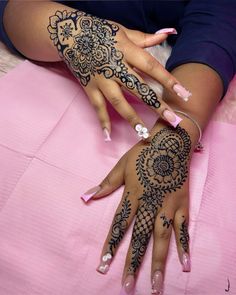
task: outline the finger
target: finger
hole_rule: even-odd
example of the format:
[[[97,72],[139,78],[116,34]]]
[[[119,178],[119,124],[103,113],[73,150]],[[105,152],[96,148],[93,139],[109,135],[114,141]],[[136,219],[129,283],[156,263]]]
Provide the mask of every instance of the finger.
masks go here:
[[[99,89],[95,89],[91,90],[89,88],[85,89],[90,101],[96,112],[102,128],[104,135],[104,140],[107,141],[111,141],[110,135],[111,133],[111,123],[107,109],[105,99],[102,93]]]
[[[154,235],[153,249],[152,258],[151,278],[152,288],[152,294],[161,294],[163,286],[163,282],[165,269],[166,261],[168,254],[170,240],[172,231],[172,227],[174,215],[170,210],[162,209],[158,214],[155,222]]]
[[[93,195],[93,199],[98,199],[100,198],[108,195],[119,187],[124,183],[124,173],[126,162],[126,160],[127,154],[126,154],[122,156],[122,157],[108,174],[99,185],[99,190]]]
[[[125,47],[125,57],[128,63],[138,69],[150,76],[156,80],[172,93],[180,97],[186,102],[192,94],[182,86],[179,81],[164,68],[158,61],[158,60],[146,51],[136,46],[130,42],[128,46]]]
[[[123,72],[119,78],[114,78],[117,82],[142,100],[148,105],[162,118],[169,123],[174,127],[178,125],[182,119],[174,113],[172,109],[162,99],[158,98],[156,94],[152,88],[147,84],[145,82],[138,74],[127,65],[125,65]]]
[[[156,45],[161,43],[171,34],[177,34],[177,31],[173,28],[166,28],[158,31],[154,34],[150,34],[142,32],[141,31],[128,29],[123,27],[124,32],[125,30],[126,35],[129,39],[131,41],[136,45],[142,48],[144,48]]]
[[[103,94],[108,100],[112,105],[114,108],[124,119],[128,121],[132,128],[134,128],[138,135],[143,138],[145,139],[149,137],[149,132],[144,123],[137,113],[130,104],[129,104],[124,96],[120,87],[117,83],[116,81],[110,80],[104,81],[103,79],[103,83],[99,86]],[[137,125],[141,125],[142,126],[142,130],[137,129]],[[145,131],[143,132],[138,132],[140,131]]]
[[[103,247],[100,263],[97,269],[100,273],[106,274],[113,259],[117,251],[118,247],[120,243],[132,221],[137,209],[138,204],[137,200],[133,196],[131,191],[124,190],[123,196],[117,209],[114,218]]]
[[[158,198],[154,198],[151,192],[145,192],[139,199],[140,203],[137,211],[130,244],[126,258],[126,260],[122,278],[123,288],[124,291],[131,291],[130,289],[134,287],[134,281],[144,257],[151,235],[153,231],[156,216],[157,212],[157,203],[154,201],[159,199]]]
[[[183,269],[184,272],[188,272],[191,270],[191,266],[189,252],[189,236],[188,229],[189,217],[189,213],[187,208],[181,208],[176,212],[174,220],[174,226],[176,241],[179,258],[181,263],[182,263]]]

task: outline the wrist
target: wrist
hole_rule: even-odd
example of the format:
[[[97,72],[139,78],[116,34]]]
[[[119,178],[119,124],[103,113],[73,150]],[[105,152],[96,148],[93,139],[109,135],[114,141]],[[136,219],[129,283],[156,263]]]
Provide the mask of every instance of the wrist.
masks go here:
[[[198,127],[198,123],[193,119],[192,121],[191,117],[187,117],[186,115],[179,113],[178,112],[178,116],[183,120],[177,125],[183,128],[184,128],[189,135],[191,139],[191,143],[192,151],[193,152],[195,148],[198,143],[201,136],[201,130],[199,125]],[[151,138],[161,129],[162,129],[168,126],[169,127],[175,129],[162,119],[161,118],[157,120],[150,133],[151,134]]]

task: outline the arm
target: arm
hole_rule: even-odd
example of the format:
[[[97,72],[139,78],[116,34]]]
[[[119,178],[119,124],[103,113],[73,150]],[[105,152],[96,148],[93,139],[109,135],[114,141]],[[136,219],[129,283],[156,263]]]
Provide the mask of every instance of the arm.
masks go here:
[[[177,118],[167,104],[158,98],[156,94],[134,70],[134,67],[148,74],[161,83],[174,94],[180,93],[184,100],[190,95],[169,72],[160,65],[157,60],[140,47],[153,45],[164,40],[169,35],[165,33],[155,34],[150,35],[135,31],[129,30],[118,24],[70,8],[59,3],[47,1],[9,1],[4,14],[4,26],[15,47],[28,58],[45,61],[56,61],[61,60],[65,61],[71,71],[80,82],[98,113],[98,117],[103,128],[108,134],[112,131],[105,101],[106,97],[119,114],[126,119],[135,130],[137,125],[145,126],[142,120],[125,98],[120,88],[122,86],[142,100],[164,119],[174,126]],[[149,132],[145,132],[145,136],[149,136]],[[172,29],[170,33],[176,33]]]

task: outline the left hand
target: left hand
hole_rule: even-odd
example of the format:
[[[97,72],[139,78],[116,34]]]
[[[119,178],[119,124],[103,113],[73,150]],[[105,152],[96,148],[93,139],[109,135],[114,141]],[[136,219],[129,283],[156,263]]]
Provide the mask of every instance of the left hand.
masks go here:
[[[175,233],[179,257],[183,267],[183,271],[190,271],[189,246],[188,221],[189,219],[189,202],[188,198],[189,176],[188,172],[190,159],[193,149],[193,144],[187,131],[183,128],[179,126],[175,129],[171,127],[160,128],[159,124],[157,131],[153,137],[150,144],[140,142],[124,155],[100,185],[100,189],[93,197],[94,200],[109,194],[124,183],[125,185],[123,196],[117,209],[110,229],[103,247],[100,265],[97,270],[102,273],[106,273],[113,258],[117,250],[119,244],[136,214],[131,241],[127,255],[122,279],[123,287],[123,294],[131,294],[135,283],[135,279],[147,248],[152,232],[154,232],[154,238],[152,262],[152,294],[160,294],[162,287],[168,248],[173,226]]]

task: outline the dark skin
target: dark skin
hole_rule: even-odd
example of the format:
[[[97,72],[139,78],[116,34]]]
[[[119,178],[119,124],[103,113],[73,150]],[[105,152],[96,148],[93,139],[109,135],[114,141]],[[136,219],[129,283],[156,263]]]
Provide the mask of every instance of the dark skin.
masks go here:
[[[165,39],[167,35],[151,37],[140,32],[134,32],[121,27],[122,33],[118,36],[120,48],[128,55],[129,51],[133,53],[133,45],[142,54],[146,72],[150,73],[150,65],[154,64],[151,69],[151,76],[161,81],[164,86],[164,100],[161,105],[169,108],[182,110],[197,120],[203,130],[206,126],[223,93],[223,85],[220,77],[215,71],[206,65],[194,63],[186,63],[174,69],[171,74],[165,71],[143,51],[143,47],[159,43]],[[60,4],[47,1],[10,1],[6,8],[4,16],[4,26],[13,43],[17,49],[30,59],[46,61],[60,61],[61,58],[48,33],[49,17],[55,14],[57,10],[73,11],[74,10]],[[150,217],[151,222],[150,231],[154,233],[153,256],[151,270],[152,277],[156,270],[160,270],[164,274],[172,225],[175,231],[178,251],[181,262],[183,252],[189,252],[189,241],[187,235],[187,230],[189,215],[188,209],[189,203],[189,174],[185,172],[186,176],[176,191],[161,191],[162,201],[157,208],[156,213]],[[139,173],[136,169],[137,160],[144,149],[148,148],[152,143],[140,142],[131,149],[118,163],[101,184],[101,190],[93,197],[96,199],[109,194],[125,182],[125,190],[119,206],[115,214],[119,213],[122,209],[122,204],[128,215],[124,228],[126,230],[138,208],[144,206],[144,199],[139,199],[144,193],[144,184],[139,182],[138,177]],[[111,128],[110,121],[104,105],[103,96],[99,96],[97,91],[93,86],[90,91],[86,89],[87,93],[92,97],[91,101],[97,110],[102,127]],[[199,135],[196,127],[189,119],[183,118],[179,126],[185,130],[189,137],[192,146],[185,164],[189,167],[193,150]],[[133,247],[131,242],[124,268],[122,285],[129,273],[136,278],[144,255],[140,259],[136,266],[132,265]],[[132,111],[132,107],[127,105],[123,99],[121,104],[116,100],[115,107],[117,111],[124,110],[122,115],[133,126],[142,119]],[[188,102],[181,101],[173,91],[172,87],[176,80],[192,91],[192,96]],[[154,126],[151,135],[152,139],[170,124],[161,121]],[[116,81],[107,79],[99,84],[105,90],[109,88],[118,90]],[[112,225],[102,251],[102,256],[110,250],[108,246],[112,236]],[[127,37],[132,44],[129,48],[122,47],[122,40],[127,41]],[[117,250],[119,242],[116,241],[116,246],[112,248],[113,258]],[[96,86],[100,77],[95,77],[94,82]],[[31,25],[27,30],[24,29],[30,21]],[[165,216],[166,225],[160,216]],[[178,137],[178,131],[174,129],[170,132],[175,132]],[[162,114],[163,108],[159,107],[160,113]],[[108,81],[113,86],[108,87]],[[170,154],[174,151],[164,151]],[[146,162],[146,169],[150,168]],[[133,241],[137,235],[133,234]],[[111,94],[111,98],[117,96]],[[37,39],[35,34],[37,30]]]
[[[185,252],[189,253],[188,221],[189,219],[189,175],[187,171],[187,177],[176,191],[162,191],[162,200],[157,207],[157,214],[152,218],[152,226],[150,227],[154,236],[152,267],[151,273],[153,277],[155,271],[158,270],[164,275],[166,261],[171,234],[173,226],[175,234],[180,263]],[[205,65],[197,64],[187,64],[176,68],[173,72],[178,78],[188,85],[194,90],[192,99],[187,104],[176,103],[174,98],[168,92],[166,95],[168,102],[172,104],[173,108],[181,110],[189,114],[198,121],[203,130],[208,122],[223,93],[223,88],[222,83],[217,73]],[[120,212],[126,195],[129,191],[128,201],[130,199],[132,211],[127,220],[126,230],[137,212],[137,208],[142,207],[142,201],[140,197],[143,193],[144,188],[139,179],[139,174],[135,168],[137,160],[142,150],[147,148],[151,144],[140,142],[121,158],[121,159],[100,185],[101,189],[93,198],[94,200],[109,194],[123,184],[125,185],[123,196],[115,214],[115,216]],[[195,124],[184,116],[180,115],[183,119],[179,125],[186,131],[189,136],[191,143],[191,148],[188,159],[188,167],[189,167],[194,148],[199,138],[199,132]],[[136,269],[132,268],[132,248],[132,243],[136,237],[134,228],[131,242],[128,251],[123,273],[122,285],[124,284],[128,275],[132,274],[136,280],[138,273],[138,269],[143,259],[143,255]],[[114,219],[103,247],[101,257],[107,253],[110,249],[109,245],[112,235],[112,228],[115,218]],[[170,127],[164,122],[159,121],[154,127],[152,131],[152,140],[159,131]],[[169,227],[163,225],[163,214],[167,220],[174,220]],[[150,163],[144,161],[144,170],[150,170]],[[118,243],[112,253],[113,258],[118,248]],[[171,132],[178,134],[178,126],[175,130],[174,127]]]

